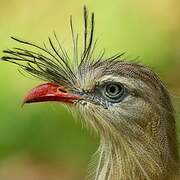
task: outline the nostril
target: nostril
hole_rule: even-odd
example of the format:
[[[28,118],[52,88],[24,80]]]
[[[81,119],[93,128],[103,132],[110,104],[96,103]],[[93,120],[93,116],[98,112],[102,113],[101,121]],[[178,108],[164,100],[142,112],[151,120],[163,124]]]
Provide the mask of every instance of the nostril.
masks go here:
[[[63,93],[67,93],[68,92],[64,89],[58,88],[58,92],[59,91]]]

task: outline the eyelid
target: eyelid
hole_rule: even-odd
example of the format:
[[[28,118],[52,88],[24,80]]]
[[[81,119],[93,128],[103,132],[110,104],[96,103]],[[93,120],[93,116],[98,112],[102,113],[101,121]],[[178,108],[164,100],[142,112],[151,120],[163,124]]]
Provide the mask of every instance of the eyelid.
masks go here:
[[[121,82],[113,80],[114,79],[106,79],[108,80],[101,81],[97,81],[95,85],[96,86],[102,86],[108,83],[117,83],[118,85],[118,83],[121,84],[123,84]]]

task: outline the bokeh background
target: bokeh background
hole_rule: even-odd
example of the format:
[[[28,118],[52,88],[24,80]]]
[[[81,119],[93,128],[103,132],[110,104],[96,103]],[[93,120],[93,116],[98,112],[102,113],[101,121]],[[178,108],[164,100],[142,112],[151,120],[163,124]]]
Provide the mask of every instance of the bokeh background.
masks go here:
[[[28,40],[40,44],[47,41],[47,36],[52,36],[55,30],[61,42],[67,47],[69,52],[71,48],[71,36],[69,24],[69,16],[73,14],[75,29],[76,32],[82,33],[83,25],[83,5],[87,5],[88,9],[95,12],[95,35],[98,39],[98,49],[106,49],[107,55],[112,55],[118,52],[127,52],[125,56],[130,59],[138,57],[141,62],[151,67],[157,72],[168,87],[173,99],[177,112],[177,125],[178,123],[180,104],[180,0],[153,0],[149,1],[139,0],[114,0],[110,1],[98,0],[89,0],[85,1],[81,0],[17,0],[0,0],[0,56],[3,55],[2,50],[19,45],[8,37],[12,36]],[[0,62],[0,179],[5,180],[56,180],[60,179],[65,180],[80,180],[84,174],[88,160],[98,146],[98,137],[89,135],[90,133],[83,129],[80,123],[74,121],[71,114],[59,104],[55,103],[49,103],[28,105],[21,107],[22,100],[28,90],[42,81],[22,76],[18,71],[18,67],[4,62]]]

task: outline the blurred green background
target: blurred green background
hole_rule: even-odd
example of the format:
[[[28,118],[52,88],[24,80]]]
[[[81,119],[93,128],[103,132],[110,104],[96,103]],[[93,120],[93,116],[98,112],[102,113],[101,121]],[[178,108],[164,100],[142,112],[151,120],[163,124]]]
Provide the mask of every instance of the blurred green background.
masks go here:
[[[110,1],[96,0],[89,0],[85,1],[81,0],[33,0],[29,1],[25,0],[0,0],[0,55],[2,56],[2,50],[20,45],[9,38],[11,36],[29,40],[38,44],[46,43],[48,35],[52,37],[54,30],[69,51],[71,47],[71,36],[69,24],[69,16],[73,15],[75,31],[81,33],[83,28],[83,4],[87,5],[88,9],[95,12],[95,35],[98,39],[98,49],[106,49],[107,55],[112,55],[118,52],[127,52],[126,57],[130,59],[135,58],[139,56],[142,63],[147,64],[160,74],[161,79],[165,81],[171,93],[177,112],[177,124],[179,115],[180,103],[180,16],[180,1],[176,0],[153,0],[149,1],[139,0],[116,0]],[[79,179],[83,173],[88,160],[98,146],[98,137],[92,136],[81,126],[80,122],[75,123],[71,114],[59,104],[55,103],[51,103],[28,105],[21,107],[22,100],[28,90],[34,86],[41,83],[41,81],[22,76],[18,71],[18,67],[4,62],[0,62],[0,163],[0,179],[17,179],[42,180],[49,179],[54,180],[61,176],[61,179]]]

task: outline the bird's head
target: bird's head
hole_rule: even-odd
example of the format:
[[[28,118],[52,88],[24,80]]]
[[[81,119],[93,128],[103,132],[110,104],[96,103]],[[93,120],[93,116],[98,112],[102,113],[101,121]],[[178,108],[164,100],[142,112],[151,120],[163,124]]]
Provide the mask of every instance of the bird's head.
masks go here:
[[[127,136],[132,138],[136,138],[140,136],[142,132],[151,134],[160,132],[162,124],[160,120],[164,115],[173,117],[174,113],[168,94],[164,86],[156,74],[152,72],[149,68],[130,62],[132,63],[121,61],[104,60],[89,64],[85,64],[75,72],[69,73],[66,82],[59,80],[59,82],[52,82],[46,83],[32,89],[27,95],[24,100],[24,103],[29,103],[51,101],[61,102],[67,104],[72,108],[77,110],[81,114],[83,119],[97,130],[104,135],[112,136],[112,134],[118,133],[122,133],[121,135]],[[163,123],[168,124],[168,121]]]

